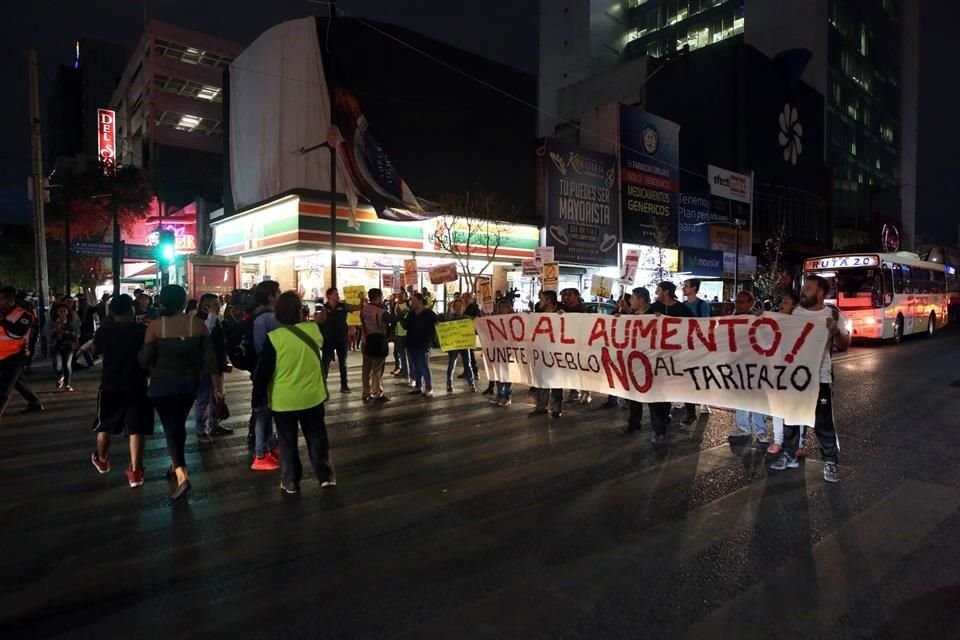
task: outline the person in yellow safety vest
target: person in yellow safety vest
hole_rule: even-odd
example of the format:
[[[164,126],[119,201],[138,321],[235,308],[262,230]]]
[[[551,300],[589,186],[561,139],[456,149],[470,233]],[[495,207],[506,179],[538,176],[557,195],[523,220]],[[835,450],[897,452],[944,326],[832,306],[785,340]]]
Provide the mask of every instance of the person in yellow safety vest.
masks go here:
[[[311,463],[322,488],[336,487],[336,481],[325,423],[324,403],[328,397],[322,366],[323,339],[317,324],[312,321],[301,322],[301,300],[295,291],[286,291],[277,298],[274,309],[279,326],[269,332],[260,355],[254,379],[253,408],[258,410],[268,406],[274,418],[280,443],[281,491],[286,494],[298,494],[303,471],[298,452],[298,427],[303,433]]]
[[[29,352],[30,332],[33,319],[31,313],[16,303],[16,290],[11,287],[1,287],[0,292],[0,419],[9,401],[10,395],[15,388],[28,403],[22,413],[44,410],[39,398],[20,377]]]

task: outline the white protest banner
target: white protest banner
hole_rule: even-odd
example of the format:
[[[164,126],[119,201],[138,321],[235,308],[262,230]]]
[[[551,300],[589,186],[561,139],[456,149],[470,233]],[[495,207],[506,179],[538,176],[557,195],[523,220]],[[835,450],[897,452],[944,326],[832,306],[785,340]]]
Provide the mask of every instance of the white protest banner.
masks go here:
[[[540,388],[577,389],[609,394],[641,402],[686,402],[741,409],[784,418],[787,424],[813,426],[816,412],[820,365],[829,336],[825,322],[767,312],[762,316],[735,316],[715,318],[685,318],[649,315],[619,317],[596,314],[510,314],[475,319],[488,379],[526,384]]]
[[[635,249],[629,249],[624,258],[624,262],[621,268],[620,280],[621,284],[630,285],[634,283],[639,263],[639,250]]]

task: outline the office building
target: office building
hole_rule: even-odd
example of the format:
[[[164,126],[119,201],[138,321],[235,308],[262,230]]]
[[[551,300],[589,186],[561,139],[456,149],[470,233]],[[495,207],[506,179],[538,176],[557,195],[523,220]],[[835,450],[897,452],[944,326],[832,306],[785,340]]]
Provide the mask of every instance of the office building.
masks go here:
[[[152,189],[164,207],[185,205],[201,197],[219,203],[222,197],[223,117],[223,72],[243,48],[239,44],[156,20],[150,20],[124,70],[110,103],[117,116],[118,162],[147,168]]]
[[[832,174],[830,205],[835,247],[872,246],[879,242],[878,226],[893,222],[900,225],[904,248],[912,246],[916,215],[918,3],[895,0],[687,0],[544,0],[541,5],[540,74],[540,135],[562,134],[571,127],[564,122],[578,123],[582,115],[612,99],[646,107],[647,80],[661,65],[648,62],[649,58],[672,58],[739,39],[773,59],[790,50],[808,50],[810,58],[802,65],[802,57],[792,56],[789,62],[803,67],[802,81],[824,95],[824,159]]]

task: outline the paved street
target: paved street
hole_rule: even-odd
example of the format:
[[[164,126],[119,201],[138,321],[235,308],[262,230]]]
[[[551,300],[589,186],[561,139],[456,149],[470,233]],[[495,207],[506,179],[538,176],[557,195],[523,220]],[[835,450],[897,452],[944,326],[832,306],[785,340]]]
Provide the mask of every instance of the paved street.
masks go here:
[[[124,484],[125,442],[115,442],[112,473],[99,477],[89,462],[98,371],[78,374],[74,394],[55,393],[48,369],[31,377],[49,409],[39,417],[17,416],[23,400],[16,396],[0,429],[0,483],[2,495],[0,634],[5,637],[629,638],[943,638],[960,636],[960,331],[953,328],[932,339],[912,339],[900,346],[856,347],[837,360],[837,422],[841,438],[841,484],[825,486],[816,454],[798,470],[769,473],[762,449],[728,443],[733,413],[718,410],[687,430],[675,419],[669,447],[654,451],[647,430],[632,438],[619,435],[626,411],[601,409],[601,397],[587,407],[571,407],[559,421],[529,417],[530,395],[518,388],[512,408],[497,408],[464,389],[425,400],[388,381],[394,400],[385,407],[364,408],[358,394],[332,394],[327,416],[340,487],[323,495],[309,473],[299,497],[281,496],[276,475],[251,472],[245,443],[249,383],[241,372],[228,376],[227,396],[237,434],[200,447],[191,432],[187,453],[194,490],[185,504],[172,504],[164,474],[168,461],[160,432],[146,444],[147,483],[135,491]]]

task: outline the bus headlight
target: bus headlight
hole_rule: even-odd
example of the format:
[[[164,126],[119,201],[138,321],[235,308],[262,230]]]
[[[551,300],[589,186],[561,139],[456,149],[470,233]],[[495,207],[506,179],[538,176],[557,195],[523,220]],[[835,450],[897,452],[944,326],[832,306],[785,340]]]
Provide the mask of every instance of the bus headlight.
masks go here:
[[[872,326],[876,324],[877,322],[876,318],[872,316],[871,316],[864,318],[863,323],[865,325]]]

